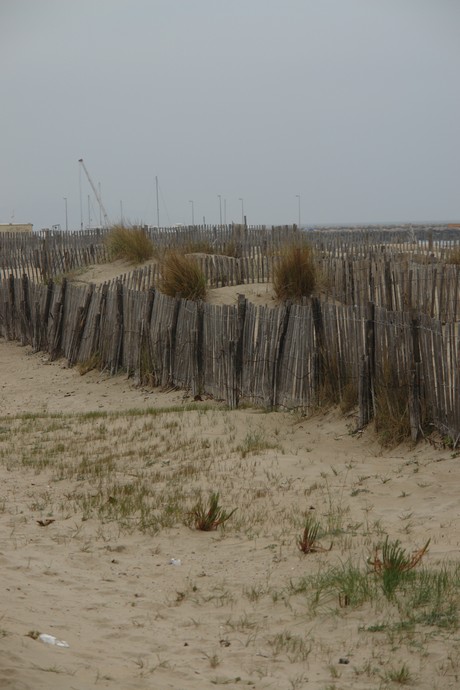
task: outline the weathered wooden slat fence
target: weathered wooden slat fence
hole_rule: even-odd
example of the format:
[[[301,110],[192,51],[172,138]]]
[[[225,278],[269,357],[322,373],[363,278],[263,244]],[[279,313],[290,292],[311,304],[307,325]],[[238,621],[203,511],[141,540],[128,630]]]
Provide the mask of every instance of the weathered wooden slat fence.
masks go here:
[[[374,415],[378,391],[400,391],[410,413],[413,438],[418,436],[423,410],[443,435],[451,437],[456,445],[460,439],[460,325],[453,323],[446,324],[423,313],[392,311],[370,304],[365,306],[324,303],[317,299],[306,305],[285,304],[277,308],[257,307],[240,297],[236,305],[219,306],[168,297],[153,288],[146,290],[127,289],[120,280],[115,285],[85,286],[63,282],[36,285],[25,274],[20,280],[11,276],[0,283],[0,336],[49,352],[52,359],[65,356],[71,364],[91,362],[114,373],[121,369],[138,379],[155,385],[180,387],[190,390],[193,395],[209,394],[235,407],[243,400],[268,408],[311,408],[329,400],[342,401],[351,393],[359,399],[360,420],[363,425]]]
[[[416,311],[440,319],[443,323],[456,322],[460,317],[460,266],[445,261],[454,246],[460,247],[460,230],[443,227],[416,226],[403,228],[363,229],[336,229],[300,233],[295,227],[272,228],[232,226],[148,229],[148,233],[159,250],[182,248],[193,253],[210,287],[271,282],[284,247],[307,238],[314,249],[322,285],[322,300],[364,306],[370,301],[390,311]],[[106,230],[75,233],[49,233],[0,235],[0,279],[19,278],[25,273],[36,283],[60,277],[89,265],[106,262],[110,259],[104,240]],[[161,267],[154,262],[145,267],[132,270],[121,277],[124,289],[146,290],[159,285]],[[226,251],[234,251],[234,256],[222,255]]]

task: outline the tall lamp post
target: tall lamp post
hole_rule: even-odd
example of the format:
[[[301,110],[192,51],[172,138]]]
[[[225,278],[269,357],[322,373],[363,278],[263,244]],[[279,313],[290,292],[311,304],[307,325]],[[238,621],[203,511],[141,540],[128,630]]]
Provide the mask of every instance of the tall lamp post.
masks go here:
[[[300,194],[297,194],[296,197],[298,200],[298,227],[300,230],[301,222],[301,199]]]
[[[67,201],[67,197],[64,197],[63,199],[65,203],[65,221],[66,233],[68,230],[68,210]]]
[[[239,200],[241,203],[241,216],[242,220],[241,221],[242,225],[244,225],[244,200],[243,198],[239,198]]]
[[[192,220],[192,224],[193,226],[195,225],[194,216],[194,202],[193,200],[189,200],[189,202],[191,205]]]
[[[220,221],[220,226],[222,226],[222,199],[220,194],[218,194],[219,201],[219,205]]]

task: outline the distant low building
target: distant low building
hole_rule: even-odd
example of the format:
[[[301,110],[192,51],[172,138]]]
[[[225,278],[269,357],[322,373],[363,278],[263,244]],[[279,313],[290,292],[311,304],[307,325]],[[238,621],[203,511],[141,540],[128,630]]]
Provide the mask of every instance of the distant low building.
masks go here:
[[[0,223],[0,233],[16,233],[23,232],[32,233],[33,229],[33,224],[31,223],[22,224],[14,223]]]

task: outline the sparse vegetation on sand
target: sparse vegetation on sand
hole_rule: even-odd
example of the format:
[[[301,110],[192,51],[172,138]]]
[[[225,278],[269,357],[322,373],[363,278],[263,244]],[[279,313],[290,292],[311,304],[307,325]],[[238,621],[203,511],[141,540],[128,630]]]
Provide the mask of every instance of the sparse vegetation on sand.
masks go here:
[[[134,264],[139,264],[149,260],[154,256],[154,247],[148,235],[143,228],[137,225],[129,225],[119,224],[113,226],[107,234],[105,239],[110,255],[114,259],[122,259]]]
[[[47,630],[48,590],[65,608],[65,627],[60,617],[55,629],[71,646],[75,661],[62,666],[61,678],[74,673],[71,684],[82,680],[86,667],[80,655],[89,653],[85,639],[96,639],[105,657],[98,662],[99,679],[110,675],[110,665],[126,654],[128,681],[141,690],[149,683],[185,688],[187,678],[200,674],[199,687],[209,690],[216,685],[304,690],[314,672],[318,689],[391,690],[399,685],[440,690],[458,683],[460,565],[456,556],[455,512],[448,515],[445,505],[455,505],[456,485],[444,487],[442,497],[427,488],[443,476],[454,476],[458,462],[449,453],[428,449],[388,451],[347,434],[345,423],[318,415],[308,420],[295,414],[223,409],[214,403],[196,402],[161,408],[133,409],[120,412],[88,411],[82,414],[49,414],[43,411],[0,418],[0,468],[3,480],[0,502],[5,547],[2,551],[3,568],[14,568],[15,586],[9,594],[17,607],[2,618],[3,644],[9,647],[31,630]],[[74,624],[78,626],[78,646],[75,642]],[[152,639],[158,651],[152,656]]]

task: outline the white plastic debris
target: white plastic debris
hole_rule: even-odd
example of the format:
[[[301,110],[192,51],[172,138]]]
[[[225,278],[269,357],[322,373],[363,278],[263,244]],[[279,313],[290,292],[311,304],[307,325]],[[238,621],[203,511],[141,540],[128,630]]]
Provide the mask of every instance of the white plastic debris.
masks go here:
[[[64,640],[60,640],[53,636],[48,634],[43,633],[38,636],[38,639],[47,644],[53,645],[55,646],[68,648],[69,644],[65,641]]]
[[[176,566],[180,566],[181,564],[181,560],[179,559],[172,558],[169,562],[169,564]]]

